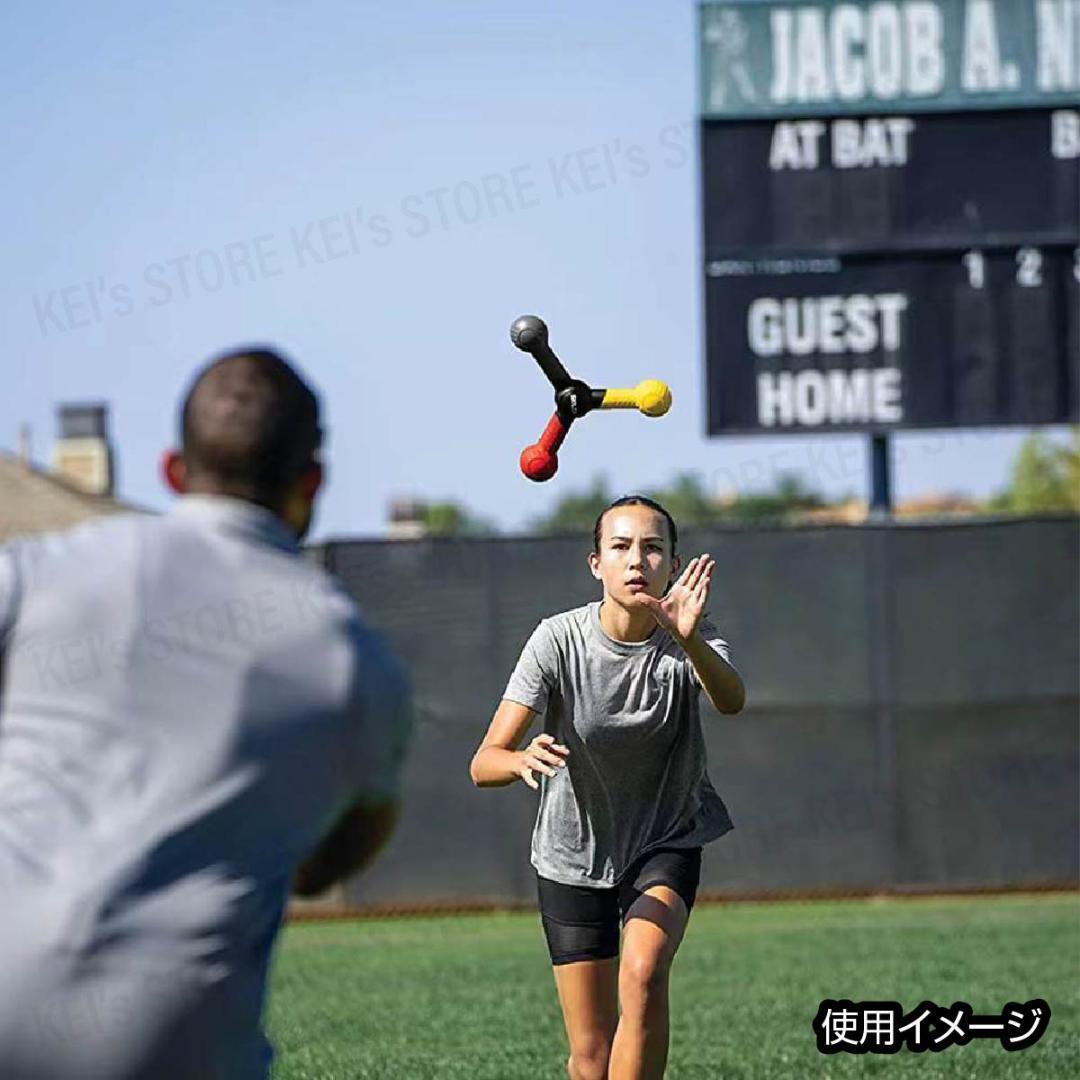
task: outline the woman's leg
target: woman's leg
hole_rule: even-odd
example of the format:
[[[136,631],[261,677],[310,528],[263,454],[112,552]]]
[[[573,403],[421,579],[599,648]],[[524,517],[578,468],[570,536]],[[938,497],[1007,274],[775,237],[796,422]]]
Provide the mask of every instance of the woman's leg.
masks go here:
[[[567,1070],[572,1080],[606,1080],[611,1047],[618,1019],[618,968],[620,903],[617,889],[574,886],[557,883],[538,876],[537,881],[541,919],[552,963],[570,1049]]]
[[[646,889],[628,909],[624,919],[621,960],[618,978],[618,992],[621,1014],[613,1041],[608,1074],[609,1080],[657,1080],[663,1075],[667,1059],[669,1036],[668,986],[671,965],[684,933],[689,914],[686,903],[671,887],[657,885]]]
[[[571,1080],[607,1080],[609,1058],[618,1019],[618,957],[581,961],[556,965],[553,969],[570,1049],[567,1070]]]

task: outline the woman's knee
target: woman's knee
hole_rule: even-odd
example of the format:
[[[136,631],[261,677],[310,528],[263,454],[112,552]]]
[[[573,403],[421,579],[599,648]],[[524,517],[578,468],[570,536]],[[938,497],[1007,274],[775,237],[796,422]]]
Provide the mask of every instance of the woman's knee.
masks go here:
[[[605,1033],[597,1032],[577,1039],[571,1049],[571,1053],[567,1063],[567,1071],[572,1080],[605,1080],[607,1073],[612,1044],[611,1038]]]
[[[642,1007],[666,994],[669,980],[671,963],[669,959],[661,954],[649,953],[630,953],[623,956],[620,966],[619,989],[623,1010]]]

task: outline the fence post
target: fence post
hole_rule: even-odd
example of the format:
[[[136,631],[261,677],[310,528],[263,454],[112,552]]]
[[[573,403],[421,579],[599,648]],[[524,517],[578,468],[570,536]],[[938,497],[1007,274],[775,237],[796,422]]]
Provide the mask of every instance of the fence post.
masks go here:
[[[895,689],[893,683],[893,655],[894,645],[893,622],[894,608],[892,558],[893,525],[884,523],[868,527],[867,596],[871,704],[874,718],[879,782],[884,818],[882,831],[890,846],[887,863],[891,887],[900,886],[905,864],[905,830],[898,756],[898,741],[895,723]]]

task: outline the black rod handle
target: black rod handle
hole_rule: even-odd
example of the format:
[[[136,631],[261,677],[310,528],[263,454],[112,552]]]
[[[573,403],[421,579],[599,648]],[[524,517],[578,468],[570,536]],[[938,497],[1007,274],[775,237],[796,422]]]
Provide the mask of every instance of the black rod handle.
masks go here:
[[[511,342],[518,348],[533,356],[557,392],[568,387],[573,381],[548,343],[548,331],[545,323],[538,316],[526,315],[515,320],[510,327]]]

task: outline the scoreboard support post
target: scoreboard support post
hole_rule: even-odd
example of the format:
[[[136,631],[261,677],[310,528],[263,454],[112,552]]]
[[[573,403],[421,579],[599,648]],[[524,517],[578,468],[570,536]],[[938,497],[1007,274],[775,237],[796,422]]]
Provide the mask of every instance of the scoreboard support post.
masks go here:
[[[892,501],[889,435],[880,433],[873,433],[870,437],[871,498],[869,510],[871,518],[881,520],[892,516]]]

